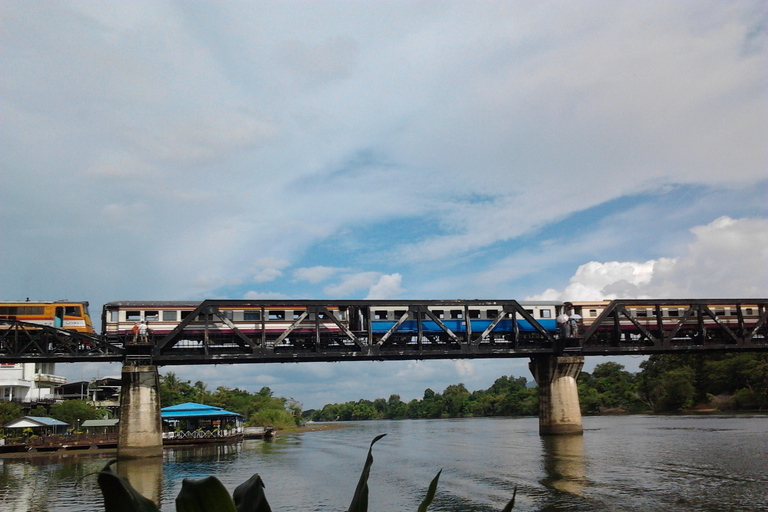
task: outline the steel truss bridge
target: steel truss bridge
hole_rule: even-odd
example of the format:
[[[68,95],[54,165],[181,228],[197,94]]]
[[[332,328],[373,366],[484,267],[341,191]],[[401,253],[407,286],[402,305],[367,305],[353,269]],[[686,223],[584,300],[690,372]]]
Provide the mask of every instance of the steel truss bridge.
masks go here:
[[[516,300],[386,301],[329,301],[317,300],[289,301],[205,300],[171,332],[142,343],[115,336],[85,334],[40,325],[8,320],[0,321],[0,363],[31,362],[114,362],[169,365],[328,361],[528,357],[540,355],[629,355],[677,352],[768,351],[768,299],[693,300],[613,300],[597,318],[588,320],[576,336],[569,337],[545,328]],[[239,329],[223,312],[243,307],[290,308],[302,311],[287,328],[280,332],[246,333]],[[501,312],[484,330],[472,332],[472,322],[464,320],[462,329],[451,330],[433,311],[437,308],[464,311],[462,318],[469,319],[470,308],[492,307]],[[375,311],[383,307],[398,308],[400,316],[386,332],[371,328]],[[331,310],[354,311],[361,322],[341,322]],[[678,312],[678,317],[664,317],[661,310],[674,306]],[[654,313],[641,319],[635,311],[639,306]],[[502,332],[498,328],[505,318],[512,327]],[[730,307],[727,319],[722,314],[722,307]],[[517,320],[526,322],[530,328],[521,329]],[[328,328],[330,318],[337,328]]]

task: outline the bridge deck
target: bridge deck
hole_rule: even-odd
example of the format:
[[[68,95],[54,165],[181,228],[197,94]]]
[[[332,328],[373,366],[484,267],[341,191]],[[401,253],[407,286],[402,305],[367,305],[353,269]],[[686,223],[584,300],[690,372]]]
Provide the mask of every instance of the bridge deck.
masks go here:
[[[576,332],[566,333],[534,317],[526,306],[515,301],[278,301],[210,300],[203,302],[169,333],[150,336],[147,343],[137,343],[129,336],[115,334],[96,336],[20,322],[4,321],[0,326],[0,362],[46,361],[67,362],[139,360],[146,364],[167,365],[326,361],[525,357],[554,354],[581,355],[614,355],[716,351],[768,351],[767,299],[617,300],[607,304],[596,318],[583,319]],[[277,331],[245,329],[231,321],[227,312],[246,307],[266,309],[288,305],[302,312]],[[385,307],[397,310],[397,318],[386,324],[374,322],[377,310]],[[473,321],[472,311],[493,307],[495,316],[482,323]],[[449,321],[437,312],[453,308],[462,312],[460,321]],[[672,305],[679,314],[675,318],[664,317],[661,312]],[[637,312],[638,308],[656,313],[640,317]],[[724,317],[717,309],[728,306],[730,314]]]

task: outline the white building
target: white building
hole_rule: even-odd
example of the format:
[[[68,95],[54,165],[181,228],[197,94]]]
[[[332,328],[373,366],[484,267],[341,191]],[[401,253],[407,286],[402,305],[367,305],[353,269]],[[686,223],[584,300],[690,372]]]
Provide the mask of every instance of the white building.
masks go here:
[[[65,377],[54,375],[55,363],[0,363],[0,400],[15,401],[25,403],[31,403],[43,401],[51,401],[55,399],[54,388],[67,382]]]

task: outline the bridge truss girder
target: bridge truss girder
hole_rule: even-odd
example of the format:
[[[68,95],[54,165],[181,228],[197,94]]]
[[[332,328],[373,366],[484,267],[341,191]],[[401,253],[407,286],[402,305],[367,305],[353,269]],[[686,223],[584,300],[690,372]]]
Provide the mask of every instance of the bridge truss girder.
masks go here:
[[[122,361],[124,356],[123,348],[106,342],[101,336],[13,320],[3,320],[0,324],[0,361],[71,362],[94,361]]]
[[[564,352],[580,355],[604,355],[643,354],[671,352],[726,351],[745,351],[768,350],[768,299],[714,300],[710,299],[662,300],[649,299],[645,300],[613,300],[581,336],[566,341]],[[712,309],[718,306],[736,308],[736,318],[724,319]],[[651,317],[640,319],[629,309],[638,307],[654,310]],[[677,317],[664,317],[661,310],[666,307],[684,309],[683,314]],[[747,307],[757,309],[757,313],[750,316],[751,320],[747,320],[745,313]]]
[[[451,300],[447,301],[284,301],[206,300],[170,333],[155,342],[151,357],[157,364],[180,364],[226,362],[278,362],[491,357],[508,357],[513,354],[526,355],[550,353],[557,342],[556,336],[542,327],[517,301]],[[244,307],[262,307],[261,319],[265,318],[267,308],[282,307],[299,309],[301,313],[284,330],[268,333],[266,328],[254,333],[246,333],[238,329],[223,312]],[[498,317],[482,332],[473,332],[468,310],[481,306],[493,307],[499,311]],[[400,313],[387,332],[373,330],[371,322],[376,308],[397,307]],[[437,307],[463,311],[460,329],[452,329],[432,311]],[[212,336],[215,324],[227,325],[228,339]],[[533,328],[531,332],[521,332],[517,325],[518,319],[527,321]],[[502,331],[498,327],[505,318],[515,328]],[[343,311],[346,317],[343,321],[334,316],[333,311]],[[201,330],[200,318],[206,319]],[[424,327],[428,321],[433,328]]]

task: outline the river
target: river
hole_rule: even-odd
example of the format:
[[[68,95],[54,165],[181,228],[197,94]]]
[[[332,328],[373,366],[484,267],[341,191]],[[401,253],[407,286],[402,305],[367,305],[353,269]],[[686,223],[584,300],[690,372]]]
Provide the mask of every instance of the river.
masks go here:
[[[122,471],[166,512],[176,510],[174,501],[184,478],[218,477],[230,491],[257,472],[264,479],[266,495],[273,511],[345,511],[349,505],[372,438],[381,433],[389,434],[373,446],[374,461],[369,482],[371,512],[416,511],[433,476],[442,469],[438,491],[429,512],[501,511],[517,486],[516,511],[558,512],[575,511],[768,511],[768,415],[670,416],[629,416],[584,417],[584,436],[539,438],[537,418],[490,418],[359,422],[342,429],[279,435],[274,441],[249,440],[233,446],[165,450],[164,458],[123,464]],[[74,454],[0,459],[0,509],[4,512],[83,512],[104,510],[95,474],[113,454]]]

